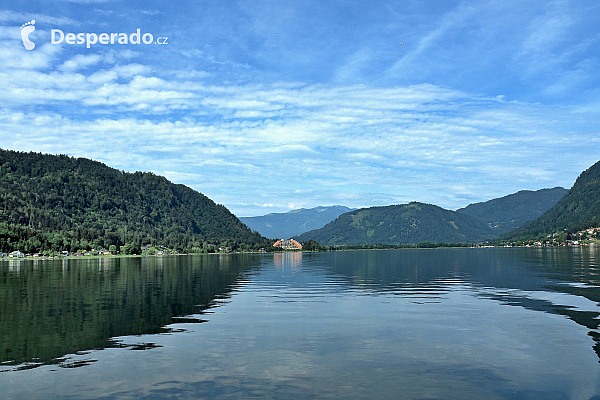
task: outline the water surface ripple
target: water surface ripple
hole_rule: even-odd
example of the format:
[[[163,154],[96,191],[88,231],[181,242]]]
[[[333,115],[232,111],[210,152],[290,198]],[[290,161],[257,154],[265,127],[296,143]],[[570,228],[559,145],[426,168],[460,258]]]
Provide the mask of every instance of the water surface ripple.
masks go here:
[[[600,395],[600,291],[598,247],[547,249],[438,249],[317,253],[282,253],[267,255],[227,255],[89,260],[0,262],[0,342],[0,391],[5,398],[268,398],[347,398],[351,399],[392,398],[421,399],[456,398],[501,399],[592,399]]]

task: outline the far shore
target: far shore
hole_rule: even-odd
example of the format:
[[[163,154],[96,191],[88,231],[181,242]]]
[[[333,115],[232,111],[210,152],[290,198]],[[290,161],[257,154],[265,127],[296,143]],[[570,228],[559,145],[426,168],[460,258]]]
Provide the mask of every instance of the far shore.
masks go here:
[[[0,261],[10,261],[14,260],[25,261],[46,261],[69,260],[107,259],[134,258],[148,258],[152,257],[157,258],[180,256],[220,255],[239,254],[269,254],[267,253],[253,252],[233,253],[235,252],[227,253],[217,252],[215,253],[180,253],[165,255],[120,255],[122,254],[113,255],[68,256],[42,257],[34,257],[30,256],[24,257],[4,257],[0,258]]]
[[[255,251],[253,252],[225,252],[203,253],[183,253],[152,255],[140,254],[142,255],[123,255],[119,254],[113,255],[98,255],[66,256],[44,257],[34,257],[30,256],[24,257],[1,257],[0,261],[46,261],[69,260],[113,259],[130,258],[148,258],[152,257],[157,258],[180,256],[202,256],[252,254],[263,254],[302,253],[307,254],[356,251],[365,251],[410,250],[456,249],[470,249],[493,248],[533,248],[537,249],[554,248],[574,248],[585,247],[589,245],[600,245],[600,241],[593,241],[588,243],[568,246],[496,246],[490,245],[480,246],[476,245],[468,246],[450,246],[428,247],[409,247],[387,248],[339,248],[333,251],[286,251],[264,252]]]

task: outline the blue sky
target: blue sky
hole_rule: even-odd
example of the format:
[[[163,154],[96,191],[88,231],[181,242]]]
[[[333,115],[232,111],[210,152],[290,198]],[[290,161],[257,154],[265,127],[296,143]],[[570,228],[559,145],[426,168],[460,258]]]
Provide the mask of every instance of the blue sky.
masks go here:
[[[125,171],[151,171],[198,190],[242,217],[334,204],[359,207],[421,201],[452,209],[523,190],[559,186],[570,187],[580,173],[600,159],[600,4],[596,1],[208,1],[179,2],[87,0],[5,1],[0,10],[0,148],[93,158]],[[69,33],[145,33],[168,38],[167,44],[51,44],[51,29]],[[21,25],[35,19],[35,30],[28,35],[36,48],[27,51],[21,37]]]

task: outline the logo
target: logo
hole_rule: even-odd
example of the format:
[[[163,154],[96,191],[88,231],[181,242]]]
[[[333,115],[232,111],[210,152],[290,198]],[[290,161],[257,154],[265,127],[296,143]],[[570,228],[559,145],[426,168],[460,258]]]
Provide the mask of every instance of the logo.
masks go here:
[[[24,46],[27,50],[33,50],[35,47],[35,43],[31,42],[29,39],[29,34],[35,30],[35,20],[31,20],[31,21],[26,23],[21,26],[21,35]]]
[[[83,32],[79,33],[65,33],[59,29],[51,29],[51,45],[65,43],[70,45],[79,44],[85,44],[88,49],[93,45],[97,44],[106,45],[121,45],[134,44],[138,45],[142,43],[146,45],[153,44],[166,45],[169,37],[159,37],[154,41],[154,34],[148,33],[142,34],[140,29],[137,29],[136,32],[130,34],[124,33],[87,33]]]
[[[121,32],[99,33],[85,32],[73,33],[69,32],[65,33],[60,29],[51,29],[50,42],[53,45],[64,43],[68,45],[84,45],[88,49],[95,45],[138,45],[142,44],[147,45],[153,44],[158,45],[168,45],[168,37],[164,36],[160,36],[155,39],[154,34],[147,32],[143,34],[139,28],[135,32],[127,33]],[[36,45],[29,38],[29,34],[35,30],[35,20],[31,20],[21,26],[21,37],[26,50],[33,50]]]

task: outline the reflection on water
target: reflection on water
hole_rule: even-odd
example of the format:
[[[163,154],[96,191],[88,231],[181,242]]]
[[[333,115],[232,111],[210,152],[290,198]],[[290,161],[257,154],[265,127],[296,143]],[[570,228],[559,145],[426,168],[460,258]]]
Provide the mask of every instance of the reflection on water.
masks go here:
[[[349,252],[337,253],[331,256],[330,271],[352,278],[352,284],[372,294],[391,293],[405,297],[421,298],[425,301],[438,299],[442,294],[460,289],[470,291],[475,295],[499,301],[503,304],[517,306],[532,310],[561,315],[589,329],[588,335],[594,339],[594,349],[600,360],[600,308],[600,277],[600,245],[567,249],[538,248],[516,249],[446,249],[435,251],[411,250],[395,252],[360,252],[356,254]]]
[[[212,306],[216,300],[225,298],[238,277],[257,264],[257,259],[217,257],[123,258],[104,258],[83,260],[15,261],[0,266],[2,272],[0,283],[0,362],[14,364],[30,362],[28,367],[48,363],[63,364],[63,355],[84,350],[118,346],[128,348],[112,338],[119,336],[169,332],[167,325],[172,323],[176,317],[197,313]],[[181,322],[191,322],[189,318],[175,320]]]
[[[284,253],[273,253],[273,263],[277,271],[284,271],[293,273],[298,271],[299,273],[302,262],[303,253],[299,252],[288,252]]]
[[[0,263],[0,338],[4,373],[0,373],[0,385],[13,398],[52,397],[95,398],[99,397],[286,398],[512,398],[516,399],[591,398],[599,392],[600,352],[598,271],[600,264],[598,246],[582,248],[543,249],[434,249],[187,257],[114,259]]]

